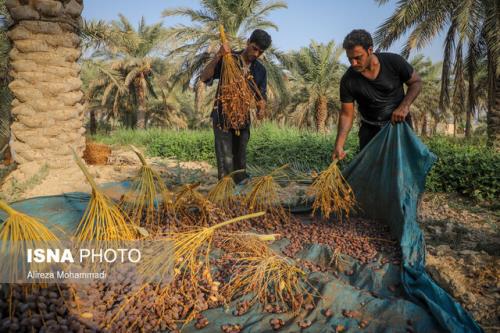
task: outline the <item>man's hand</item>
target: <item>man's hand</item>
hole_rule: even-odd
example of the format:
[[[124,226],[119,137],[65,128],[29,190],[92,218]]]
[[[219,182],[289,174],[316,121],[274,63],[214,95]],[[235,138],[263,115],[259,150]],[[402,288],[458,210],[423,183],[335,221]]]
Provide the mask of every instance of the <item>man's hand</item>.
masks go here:
[[[346,153],[343,148],[344,147],[336,146],[332,154],[332,161],[337,160],[341,160],[345,158],[346,157]]]
[[[262,100],[257,101],[256,105],[257,109],[256,116],[258,120],[260,120],[264,119],[266,112],[266,102],[264,99],[260,99]]]
[[[219,63],[224,55],[229,53],[232,51],[227,43],[225,44],[221,44],[220,48],[211,61],[206,65],[199,78],[202,82],[206,82],[213,79],[213,78],[217,64]]]
[[[409,112],[409,107],[404,105],[400,105],[392,114],[391,119],[391,123],[393,124],[404,121]]]
[[[231,50],[228,43],[223,43],[225,44],[221,44],[219,51],[217,52],[217,56],[218,58],[222,58],[225,55],[230,53],[231,51]]]

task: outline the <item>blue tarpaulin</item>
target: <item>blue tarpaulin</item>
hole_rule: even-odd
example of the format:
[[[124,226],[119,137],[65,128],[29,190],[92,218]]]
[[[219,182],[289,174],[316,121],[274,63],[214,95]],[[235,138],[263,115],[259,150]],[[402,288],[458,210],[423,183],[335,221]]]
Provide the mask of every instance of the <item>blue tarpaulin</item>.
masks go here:
[[[342,327],[344,332],[456,332],[483,332],[465,310],[431,279],[425,271],[425,242],[416,218],[418,200],[424,189],[425,178],[436,158],[418,138],[405,122],[394,126],[389,124],[357,155],[344,171],[344,175],[353,188],[363,214],[372,219],[387,223],[393,234],[400,242],[402,253],[402,267],[391,263],[381,264],[381,256],[377,261],[365,264],[347,256],[343,256],[343,263],[353,274],[316,272],[309,274],[309,281],[321,295],[314,309],[304,310],[297,315],[286,313],[278,314],[266,313],[259,304],[242,316],[233,316],[232,309],[219,308],[207,310],[203,313],[211,323],[203,329],[195,329],[192,323],[186,326],[182,332],[219,332],[222,324],[241,324],[244,332],[274,332],[269,322],[273,317],[283,319],[286,324],[279,332],[334,332]],[[56,225],[71,234],[75,229],[89,200],[89,194],[74,193],[57,196],[34,198],[15,203],[14,208],[43,219],[49,225]],[[332,257],[332,251],[324,245],[309,244],[296,256],[328,267]],[[309,328],[301,329],[296,322],[305,319],[310,320],[312,324]],[[351,318],[343,314],[346,310],[360,312],[360,317]],[[277,251],[281,250],[287,243],[286,238],[273,245]],[[327,317],[323,314],[326,309],[331,309],[334,315]],[[120,187],[128,188],[119,184],[111,184],[118,192]],[[399,290],[391,290],[388,286],[400,285]],[[363,330],[360,324],[363,319],[368,323]]]
[[[442,327],[450,332],[482,332],[482,330],[470,316],[456,301],[434,282],[425,270],[425,247],[424,236],[417,222],[417,206],[419,198],[425,187],[425,179],[436,158],[415,134],[411,128],[405,123],[395,125],[387,124],[347,167],[343,172],[346,179],[354,190],[358,203],[365,214],[371,218],[381,220],[389,224],[392,233],[400,242],[403,258],[403,265],[401,273],[401,280],[405,291],[410,300],[425,307],[438,321]]]

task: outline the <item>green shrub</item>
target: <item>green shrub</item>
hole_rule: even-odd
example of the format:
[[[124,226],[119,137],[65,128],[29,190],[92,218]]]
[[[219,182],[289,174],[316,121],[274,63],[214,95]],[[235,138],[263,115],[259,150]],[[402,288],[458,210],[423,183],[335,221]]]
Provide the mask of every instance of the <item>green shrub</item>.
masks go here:
[[[113,131],[111,135],[99,134],[92,136],[92,139],[106,144],[113,145],[118,145],[123,146],[132,144],[138,146],[148,146],[154,138],[160,137],[168,133],[176,133],[173,131],[165,131],[161,129],[154,128],[143,131],[128,129],[121,129]]]
[[[426,143],[433,152],[438,156],[438,160],[432,169],[426,184],[428,190],[440,192],[456,192],[480,200],[489,200],[498,199],[500,190],[500,171],[500,155],[489,149],[482,143],[473,144],[448,138],[442,137],[437,137],[425,141]]]
[[[320,170],[326,167],[331,161],[331,155],[335,137],[331,135],[321,135],[317,133],[290,128],[281,128],[273,124],[266,124],[251,131],[251,138],[248,146],[247,159],[248,163],[266,167],[276,167],[288,162],[298,162],[308,168]],[[201,130],[199,131],[164,131],[148,140],[141,139],[144,135],[139,136],[138,140],[148,148],[148,153],[153,156],[172,157],[182,160],[190,160],[207,161],[215,165],[214,138],[212,130]],[[352,158],[357,146],[357,140],[354,134],[347,144],[349,150],[349,157]],[[128,135],[119,135],[115,143],[130,142]],[[127,140],[122,139],[127,136]]]
[[[426,185],[428,190],[439,192],[456,192],[480,200],[493,200],[499,198],[499,186],[500,154],[490,151],[485,145],[484,140],[475,140],[466,142],[462,139],[458,139],[446,137],[435,137],[424,141],[437,156],[438,160],[430,172]],[[258,128],[252,129],[247,156],[247,163],[269,168],[279,166],[288,162],[295,162],[308,169],[322,170],[331,162],[331,155],[335,138],[335,134],[323,135],[313,132],[287,127],[282,127],[268,123]],[[146,131],[119,130],[113,133],[111,137],[95,136],[95,140],[111,144],[127,145],[132,144],[147,147],[148,154],[152,156],[173,157],[184,161],[188,160],[205,161],[215,164],[214,139],[212,130],[182,131],[151,129]],[[347,141],[345,148],[348,152],[347,158],[341,163],[341,167],[348,163],[358,151],[358,142],[356,133],[352,133]]]
[[[301,130],[294,128],[280,128],[273,124],[266,124],[252,132],[249,144],[247,158],[249,163],[262,166],[272,167],[276,167],[288,162],[297,162],[307,168],[312,169],[321,170],[327,167],[331,161],[332,152],[335,139],[335,135],[331,134],[327,135],[322,135],[314,132]],[[348,154],[348,158],[344,163],[350,160],[354,154],[358,144],[356,135],[352,135],[346,144],[346,150],[349,150]]]
[[[160,135],[153,137],[147,146],[148,155],[149,154],[153,156],[170,157],[185,161],[187,160],[202,161],[207,161],[215,165],[214,140],[212,132],[208,130],[203,130],[201,131],[164,131]]]

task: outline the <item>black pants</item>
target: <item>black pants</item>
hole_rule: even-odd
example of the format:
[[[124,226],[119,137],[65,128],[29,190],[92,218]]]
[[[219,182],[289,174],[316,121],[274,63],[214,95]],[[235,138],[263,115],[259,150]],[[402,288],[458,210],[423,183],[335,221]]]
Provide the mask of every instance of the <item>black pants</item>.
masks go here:
[[[215,139],[215,149],[218,173],[218,178],[220,179],[236,170],[246,169],[246,152],[247,146],[250,136],[250,130],[249,125],[247,128],[239,130],[239,135],[237,135],[235,130],[224,131],[214,122],[213,126]],[[246,172],[235,173],[233,178],[236,183],[238,183],[248,177]]]
[[[360,149],[361,150],[375,137],[382,128],[384,126],[378,126],[369,124],[362,121],[360,129],[358,133]],[[412,129],[412,123],[411,116],[408,115],[405,120]]]

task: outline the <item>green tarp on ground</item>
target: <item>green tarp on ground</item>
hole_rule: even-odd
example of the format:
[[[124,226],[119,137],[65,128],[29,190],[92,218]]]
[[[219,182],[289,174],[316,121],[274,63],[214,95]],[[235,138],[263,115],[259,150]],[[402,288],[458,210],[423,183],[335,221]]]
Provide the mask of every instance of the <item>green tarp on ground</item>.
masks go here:
[[[481,328],[459,304],[432,280],[425,270],[425,243],[423,234],[417,222],[417,207],[420,196],[424,190],[426,177],[436,158],[420,140],[406,122],[395,125],[387,124],[383,130],[371,141],[349,165],[344,171],[344,175],[354,190],[356,198],[365,214],[371,218],[381,220],[389,225],[392,233],[400,242],[402,253],[402,266],[401,279],[406,294],[409,299],[428,310],[440,324],[442,328],[450,332],[482,332]]]
[[[184,332],[220,332],[220,326],[226,324],[241,324],[244,332],[274,332],[269,322],[272,318],[282,318],[286,324],[279,332],[335,332],[341,325],[345,332],[483,332],[466,311],[431,279],[425,271],[425,247],[423,235],[417,223],[416,216],[418,199],[424,188],[425,178],[436,158],[418,138],[407,124],[392,125],[388,124],[344,170],[344,175],[353,188],[364,215],[390,225],[392,234],[400,241],[403,256],[402,267],[391,264],[382,265],[380,256],[377,261],[365,264],[347,256],[342,257],[347,270],[353,270],[352,275],[315,272],[309,275],[309,280],[321,295],[316,307],[293,317],[289,314],[275,314],[263,312],[261,306],[256,305],[242,316],[233,316],[234,307],[211,309],[204,312],[210,323],[205,329],[197,330],[192,323],[184,327]],[[74,230],[86,206],[89,196],[81,193],[29,199],[13,204],[14,208],[41,218],[70,232]],[[297,257],[326,265],[330,263],[332,251],[323,245],[309,244]],[[304,318],[313,322],[309,328],[301,329],[296,323]],[[354,318],[344,317],[343,311],[358,311],[359,315]],[[273,245],[278,249],[286,245],[286,239]],[[327,309],[333,310],[333,316],[326,318],[323,313]],[[364,329],[358,326],[363,319],[368,323]],[[402,286],[395,290],[389,287],[395,285]]]

